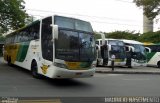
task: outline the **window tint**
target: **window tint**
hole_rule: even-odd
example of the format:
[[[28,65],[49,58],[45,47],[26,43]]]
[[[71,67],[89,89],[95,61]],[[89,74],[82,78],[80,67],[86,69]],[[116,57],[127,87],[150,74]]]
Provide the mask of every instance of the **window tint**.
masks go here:
[[[42,55],[44,59],[51,61],[53,61],[53,46],[52,37],[53,39],[52,34],[52,27],[50,26],[52,23],[52,17],[49,17],[42,20],[42,33],[41,37],[42,41],[41,39],[42,47]]]
[[[146,45],[147,48],[148,46],[151,50],[151,52],[160,52],[160,45]]]
[[[11,35],[7,37],[6,42],[7,43],[13,43],[20,42],[24,42],[36,39],[39,39],[40,23],[40,21],[37,21],[37,22],[33,24],[30,26],[24,28],[11,34]]]
[[[89,22],[84,21],[72,18],[65,17],[59,16],[55,16],[55,24],[59,26],[60,28],[64,28],[78,30],[88,32],[93,32],[91,25]]]
[[[55,16],[55,25],[56,23],[59,27],[66,28],[74,29],[74,19],[67,18],[58,16]]]

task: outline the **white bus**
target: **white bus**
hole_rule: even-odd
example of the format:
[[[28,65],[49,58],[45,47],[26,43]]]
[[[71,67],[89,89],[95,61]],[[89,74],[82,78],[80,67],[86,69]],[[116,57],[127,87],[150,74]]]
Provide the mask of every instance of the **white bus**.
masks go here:
[[[126,47],[126,54],[127,58],[126,62],[126,66],[130,67],[139,66],[146,66],[147,64],[147,60],[145,52],[146,54],[145,46],[144,48],[143,43],[133,40],[124,40],[126,39],[122,40],[124,43]]]
[[[144,43],[144,46],[150,48],[151,52],[147,52],[146,55],[147,53],[147,66],[155,66],[159,68],[160,68],[160,42],[159,44],[157,43],[158,44],[150,43]]]
[[[102,44],[103,39],[97,39],[96,42],[97,48],[98,46],[97,55],[98,55],[97,58],[97,66],[111,66],[112,59],[111,56],[113,55],[115,56],[114,65],[117,66],[124,66],[126,62],[125,47],[123,42],[119,40],[115,39],[105,39],[104,38],[105,42],[106,43]]]
[[[90,23],[88,22],[73,18],[66,17],[54,15],[55,16],[51,16],[41,19],[43,20],[38,20],[29,25],[14,32],[6,36],[6,41],[4,47],[4,58],[8,63],[9,64],[14,64],[29,70],[31,71],[33,76],[35,77],[39,77],[39,75],[43,75],[48,77],[51,78],[74,78],[87,77],[91,77],[93,76],[95,72],[96,58],[96,50],[95,41],[92,28]]]

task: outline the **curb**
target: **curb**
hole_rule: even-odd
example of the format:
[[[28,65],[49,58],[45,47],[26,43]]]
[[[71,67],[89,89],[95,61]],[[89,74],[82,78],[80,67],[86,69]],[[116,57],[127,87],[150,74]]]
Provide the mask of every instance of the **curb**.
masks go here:
[[[96,71],[96,73],[100,73],[111,74],[155,74],[160,75],[160,72],[135,72],[137,71],[133,72],[129,72],[125,71],[126,72],[120,71]]]

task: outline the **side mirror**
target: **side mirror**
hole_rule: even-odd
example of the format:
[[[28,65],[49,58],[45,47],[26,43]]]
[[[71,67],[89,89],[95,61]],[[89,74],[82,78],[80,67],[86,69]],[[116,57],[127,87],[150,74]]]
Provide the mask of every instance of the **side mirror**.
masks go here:
[[[102,40],[102,45],[105,45],[105,34],[101,33],[100,33]]]
[[[151,53],[151,49],[149,47],[145,47],[145,49],[147,53]]]
[[[96,43],[96,50],[99,50],[99,47]]]
[[[134,52],[135,51],[134,47],[130,46],[126,46],[125,49],[126,52],[130,52],[130,51]]]
[[[58,25],[51,25],[53,30],[53,37],[54,39],[58,39]]]
[[[130,51],[135,52],[135,51],[134,47],[130,46],[129,45]]]
[[[38,39],[40,38],[36,35],[34,35],[34,38],[35,40]]]
[[[111,45],[108,45],[108,51],[111,51]]]

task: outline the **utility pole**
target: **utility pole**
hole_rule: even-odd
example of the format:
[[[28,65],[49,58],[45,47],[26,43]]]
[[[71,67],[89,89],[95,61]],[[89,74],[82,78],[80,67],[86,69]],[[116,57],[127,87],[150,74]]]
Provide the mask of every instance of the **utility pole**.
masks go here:
[[[144,13],[143,16],[143,33],[149,32],[153,32],[153,20],[150,20]],[[143,10],[144,10],[144,9],[143,8]]]

